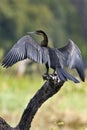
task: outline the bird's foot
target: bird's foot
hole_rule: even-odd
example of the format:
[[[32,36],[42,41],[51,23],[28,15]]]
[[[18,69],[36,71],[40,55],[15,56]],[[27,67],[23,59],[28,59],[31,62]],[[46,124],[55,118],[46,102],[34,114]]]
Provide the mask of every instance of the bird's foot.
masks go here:
[[[54,74],[55,73],[51,74],[48,74],[46,73],[42,76],[44,80],[51,80],[51,81],[56,83],[60,82],[60,81],[56,73]]]
[[[57,74],[46,74],[46,72],[43,76],[43,79],[49,81],[49,82],[54,84],[57,85],[62,84],[66,81],[61,81],[58,76]]]
[[[48,80],[49,78],[49,74],[45,73],[44,74],[43,76],[42,74],[43,80]]]

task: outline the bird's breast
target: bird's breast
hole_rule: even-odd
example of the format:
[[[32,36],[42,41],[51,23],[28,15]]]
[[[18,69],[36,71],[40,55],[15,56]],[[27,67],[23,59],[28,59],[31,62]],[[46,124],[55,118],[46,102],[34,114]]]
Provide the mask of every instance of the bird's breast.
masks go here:
[[[57,55],[55,50],[50,48],[49,51],[50,60],[50,64],[51,68],[55,69],[57,66],[60,66],[59,59]]]

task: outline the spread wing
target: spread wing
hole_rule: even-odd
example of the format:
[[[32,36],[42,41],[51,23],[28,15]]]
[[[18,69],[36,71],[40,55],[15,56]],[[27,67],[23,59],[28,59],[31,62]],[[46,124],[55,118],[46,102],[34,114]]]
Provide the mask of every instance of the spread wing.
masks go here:
[[[79,49],[75,43],[71,40],[69,38],[68,44],[67,45],[63,47],[58,49],[63,55],[62,62],[63,66],[69,66],[71,68],[76,68],[77,71],[80,77],[84,82],[85,78],[84,69],[82,58],[81,53]]]
[[[42,47],[35,41],[34,40],[31,36],[27,35],[25,36],[24,36],[20,39],[18,41],[11,49],[4,58],[2,62],[2,65],[7,68],[8,67],[9,67],[16,63],[17,62],[25,59],[28,58],[32,60],[41,64],[44,63],[48,62],[50,60],[48,54],[48,50],[44,47]],[[45,58],[46,57],[48,58]]]

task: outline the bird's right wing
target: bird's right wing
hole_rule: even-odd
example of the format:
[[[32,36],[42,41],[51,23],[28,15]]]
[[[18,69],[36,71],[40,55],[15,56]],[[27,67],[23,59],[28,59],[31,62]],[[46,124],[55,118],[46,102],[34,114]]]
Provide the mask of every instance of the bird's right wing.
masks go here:
[[[48,51],[44,49],[46,48],[42,48],[31,36],[27,35],[25,36],[24,36],[18,40],[18,41],[11,49],[4,58],[2,62],[2,65],[5,67],[9,67],[16,63],[17,62],[25,59],[28,58],[35,61],[36,62],[40,63],[44,63],[47,62],[46,57],[45,59],[47,52]],[[45,58],[44,56],[45,54]]]
[[[75,43],[71,40],[69,38],[68,44],[67,45],[63,47],[58,49],[63,55],[64,58],[62,59],[63,63],[63,66],[69,66],[71,68],[75,68],[77,71],[80,77],[84,82],[85,78],[84,69],[82,58],[81,53],[79,49]]]

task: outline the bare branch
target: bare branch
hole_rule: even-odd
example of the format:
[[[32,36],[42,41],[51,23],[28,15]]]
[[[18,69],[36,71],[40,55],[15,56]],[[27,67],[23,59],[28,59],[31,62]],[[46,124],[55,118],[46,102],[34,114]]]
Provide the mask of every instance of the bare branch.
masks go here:
[[[18,124],[15,128],[10,127],[6,122],[4,119],[0,118],[0,130],[29,130],[31,126],[32,119],[33,119],[36,113],[40,107],[47,99],[51,97],[59,91],[62,86],[63,86],[64,82],[60,81],[61,82],[54,82],[54,80],[50,79],[48,81],[44,83],[44,84],[36,93],[32,99],[31,99],[26,108],[24,111],[19,123]]]

